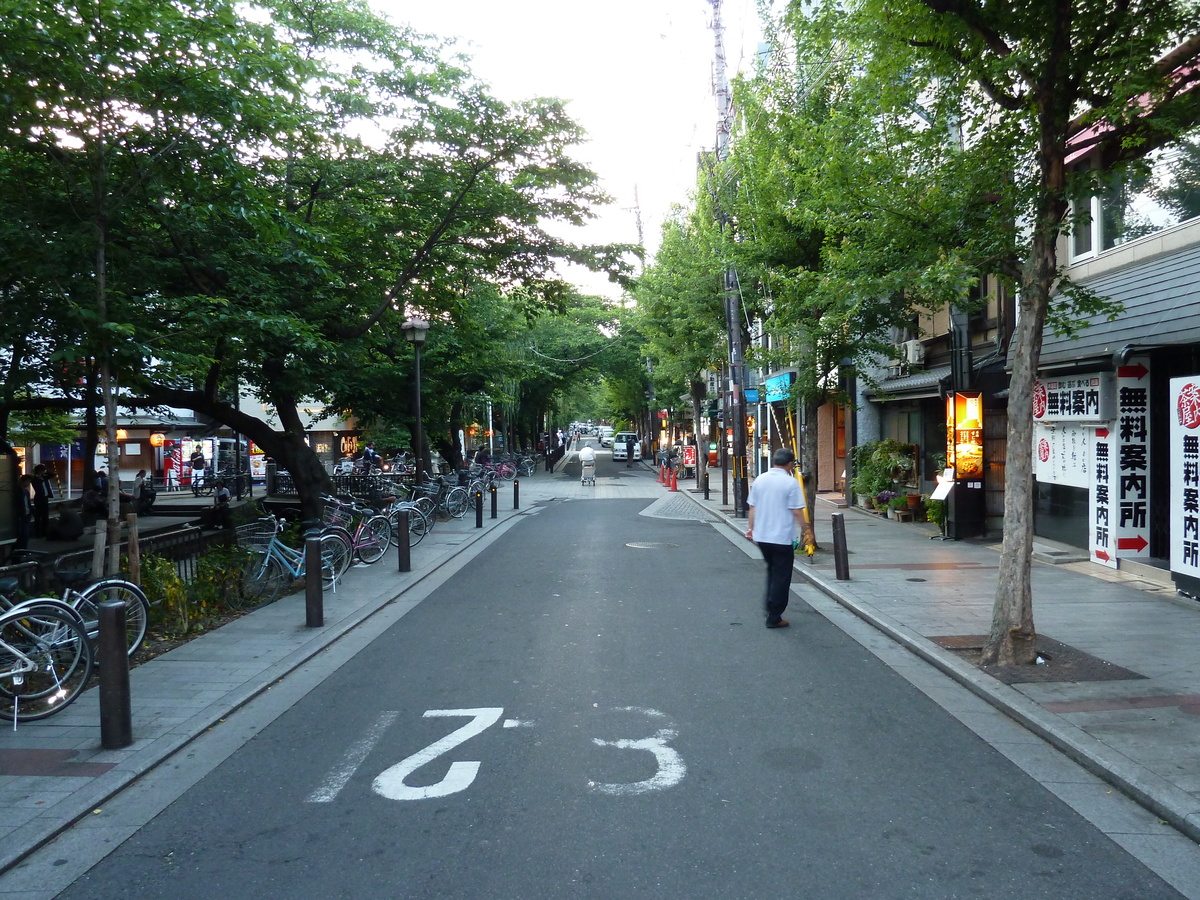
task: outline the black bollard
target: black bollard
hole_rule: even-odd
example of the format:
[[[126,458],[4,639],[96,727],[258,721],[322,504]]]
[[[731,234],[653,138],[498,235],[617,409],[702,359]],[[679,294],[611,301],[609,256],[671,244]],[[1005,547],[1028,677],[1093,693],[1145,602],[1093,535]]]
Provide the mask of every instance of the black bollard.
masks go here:
[[[476,525],[477,528],[483,528],[483,496],[482,491],[477,489],[475,495]]]
[[[314,628],[323,626],[323,573],[320,538],[309,535],[305,541],[306,627]]]
[[[497,502],[498,504],[498,493],[494,483],[489,486],[491,505],[491,518],[495,520],[498,516]]]
[[[99,669],[99,692],[102,748],[107,749],[121,749],[133,744],[125,602],[117,599],[107,599],[98,604],[99,630],[97,645],[97,661]]]
[[[520,494],[519,479],[514,478],[513,485],[514,495],[513,493],[514,501],[513,510],[520,510]]]
[[[398,561],[398,571],[402,573],[411,571],[410,519],[410,515],[408,509],[401,509],[397,515],[399,533],[397,537]]]
[[[705,501],[710,500],[709,473],[705,471],[703,482],[703,491]]]
[[[833,513],[831,517],[835,567],[835,579],[841,581],[850,580],[848,560],[848,550],[845,531],[844,518],[843,513]]]

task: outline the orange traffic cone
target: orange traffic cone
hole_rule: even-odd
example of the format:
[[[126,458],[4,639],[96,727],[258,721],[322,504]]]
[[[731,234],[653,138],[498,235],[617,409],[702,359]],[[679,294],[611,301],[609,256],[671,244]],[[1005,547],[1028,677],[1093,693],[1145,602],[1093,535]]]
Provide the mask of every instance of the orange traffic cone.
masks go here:
[[[672,469],[668,469],[670,482],[669,489],[672,492],[678,492],[676,470]]]
[[[660,463],[658,476],[657,481],[659,483],[664,483],[664,466]]]

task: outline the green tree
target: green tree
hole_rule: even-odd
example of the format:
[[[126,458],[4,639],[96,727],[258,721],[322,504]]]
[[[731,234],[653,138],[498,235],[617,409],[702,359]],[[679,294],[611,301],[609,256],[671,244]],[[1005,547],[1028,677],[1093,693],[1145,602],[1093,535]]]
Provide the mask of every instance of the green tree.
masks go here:
[[[98,2],[72,11],[32,0],[13,9],[21,40],[6,43],[5,71],[19,87],[10,97],[6,150],[28,171],[47,156],[54,160],[46,190],[65,212],[37,220],[45,234],[75,213],[77,255],[67,271],[101,300],[72,291],[69,304],[87,320],[98,359],[112,362],[135,403],[192,407],[246,434],[292,472],[306,515],[315,517],[327,475],[304,441],[300,404],[349,401],[362,371],[385,359],[403,318],[414,313],[452,325],[459,300],[478,281],[518,294],[526,312],[560,306],[568,292],[554,266],[563,259],[618,271],[620,249],[577,247],[551,236],[544,226],[551,221],[580,222],[602,199],[593,174],[569,156],[582,135],[557,100],[500,104],[439,48],[394,27],[354,0],[283,0],[263,9],[271,18],[246,18],[236,4],[207,0],[170,4]],[[254,392],[279,414],[279,429],[240,411],[232,400],[234,386]],[[67,65],[60,48],[95,47]],[[34,191],[26,200],[31,210],[42,200]]]
[[[927,160],[926,178],[881,182],[912,206],[907,229],[911,235],[938,223],[961,232],[956,245],[977,259],[990,258],[994,270],[1010,276],[1019,288],[1019,312],[1009,396],[1004,543],[992,627],[984,658],[987,662],[1031,662],[1036,646],[1031,590],[1032,522],[1031,400],[1044,327],[1070,328],[1078,310],[1104,310],[1104,300],[1063,284],[1056,246],[1070,220],[1067,214],[1073,186],[1066,162],[1069,143],[1087,124],[1106,123],[1094,139],[1112,168],[1172,141],[1197,118],[1200,97],[1190,88],[1200,74],[1184,66],[1200,49],[1200,39],[1190,37],[1165,58],[1161,54],[1200,27],[1200,12],[1193,3],[1158,0],[1113,5],[1105,0],[1065,0],[1051,5],[1031,1],[996,5],[977,0],[867,0],[850,8],[834,2],[804,12],[806,33],[826,34],[825,47],[847,49],[880,100],[880,113],[859,123],[862,134],[883,132],[889,113],[896,126],[906,126],[893,144],[899,158],[911,158],[932,133],[954,134],[957,151]],[[919,266],[908,270],[897,285],[945,289],[952,297],[969,267],[929,263],[918,256]],[[871,222],[886,239],[873,247],[902,247],[910,241],[881,220]],[[919,201],[939,184],[953,193]],[[859,186],[873,183],[870,169],[856,173]],[[974,165],[987,175],[985,183],[970,174]],[[1027,234],[1015,235],[1017,221],[1027,222]],[[994,159],[1002,160],[1007,172],[996,173]],[[909,185],[922,186],[922,194],[914,197]]]
[[[691,398],[693,421],[699,423],[703,415],[701,405],[707,394],[707,373],[720,367],[727,354],[725,348],[727,337],[724,325],[723,264],[711,239],[704,231],[712,227],[702,211],[689,216],[681,209],[676,209],[663,225],[661,243],[654,260],[639,279],[635,292],[638,304],[639,328],[646,337],[646,352],[654,362],[655,391],[658,397],[672,398],[686,392]],[[707,454],[700,454],[701,478],[707,463]]]

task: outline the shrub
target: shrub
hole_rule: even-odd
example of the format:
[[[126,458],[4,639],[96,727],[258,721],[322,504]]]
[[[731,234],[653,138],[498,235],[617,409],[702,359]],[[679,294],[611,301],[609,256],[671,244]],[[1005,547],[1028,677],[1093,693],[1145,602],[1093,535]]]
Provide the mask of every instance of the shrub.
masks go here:
[[[248,554],[239,548],[213,546],[199,559],[195,581],[187,583],[179,575],[173,562],[162,557],[147,555],[141,561],[142,586],[151,604],[149,627],[154,633],[168,639],[178,639],[188,634],[205,630],[222,616],[243,608],[241,581]]]
[[[241,587],[243,571],[249,557],[247,552],[235,546],[212,547],[200,558],[195,581],[189,587],[189,592],[195,602],[205,609],[220,613],[242,608]]]
[[[203,612],[193,607],[186,585],[171,560],[152,555],[141,557],[140,567],[142,587],[151,605],[148,620],[148,630],[167,638],[178,638],[202,626]]]

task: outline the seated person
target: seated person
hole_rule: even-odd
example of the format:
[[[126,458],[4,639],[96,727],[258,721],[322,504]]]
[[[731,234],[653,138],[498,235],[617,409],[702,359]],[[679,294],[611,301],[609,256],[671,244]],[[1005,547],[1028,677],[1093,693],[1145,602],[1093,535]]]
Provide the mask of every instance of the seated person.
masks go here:
[[[106,500],[97,488],[91,488],[84,492],[81,501],[81,512],[85,514],[92,514],[103,517],[106,513]]]
[[[70,541],[75,540],[82,536],[84,532],[84,522],[80,512],[70,507],[63,507],[56,518],[50,523],[47,533],[47,539],[52,540]]]
[[[232,527],[231,492],[223,480],[219,480],[215,483],[214,494],[214,511],[212,521],[212,527],[228,528]]]

